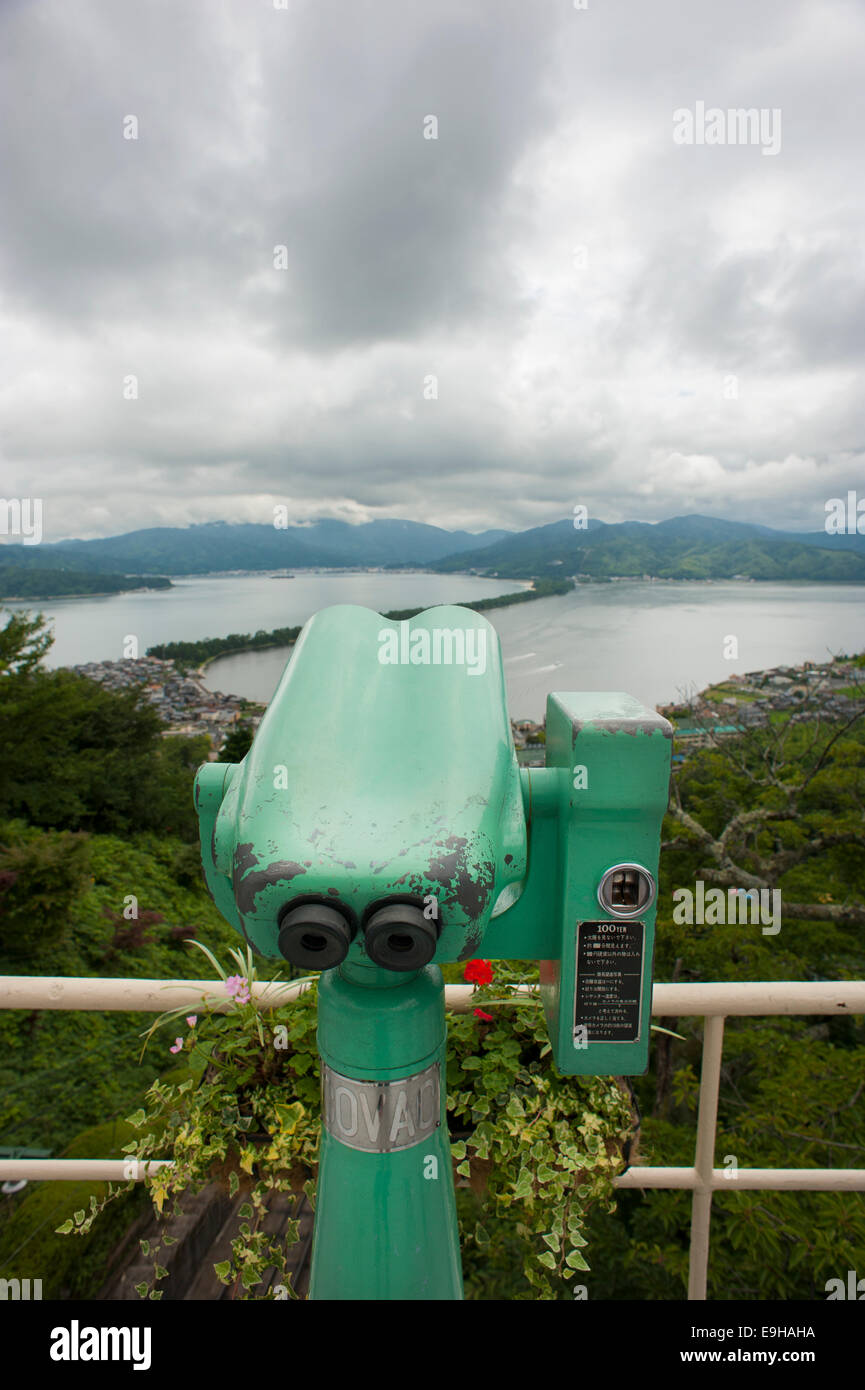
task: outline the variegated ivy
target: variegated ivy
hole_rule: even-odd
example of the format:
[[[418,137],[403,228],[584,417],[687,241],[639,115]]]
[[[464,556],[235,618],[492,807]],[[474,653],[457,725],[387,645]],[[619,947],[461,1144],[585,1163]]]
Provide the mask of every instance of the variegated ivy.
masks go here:
[[[483,1219],[469,1219],[461,1201],[461,1240],[468,1259],[491,1249],[501,1231],[514,1232],[522,1249],[524,1283],[512,1297],[555,1298],[570,1296],[567,1281],[588,1268],[583,1227],[591,1204],[613,1205],[612,1177],[623,1168],[623,1147],[633,1128],[629,1097],[608,1078],[563,1078],[554,1070],[538,997],[514,992],[528,974],[525,964],[515,970],[499,962],[492,982],[475,991],[479,1011],[449,1018],[447,1104],[452,1132],[456,1183],[473,1187]],[[148,1031],[148,1039],[165,1021],[185,1019],[172,1049],[188,1066],[188,1075],[178,1081],[155,1081],[131,1121],[141,1135],[124,1149],[131,1161],[172,1160],[144,1177],[156,1211],[164,1219],[180,1210],[183,1193],[200,1191],[210,1180],[224,1181],[231,1196],[245,1190],[231,1259],[214,1266],[218,1277],[240,1298],[253,1297],[266,1269],[275,1268],[279,1284],[295,1297],[286,1266],[297,1223],[280,1242],[261,1230],[268,1196],[274,1191],[304,1190],[313,1201],[320,1122],[319,1064],[316,1043],[316,991],[314,979],[296,1002],[275,1008],[251,995],[256,973],[250,953],[231,952],[240,973],[230,977],[207,950],[221,982],[194,1015],[185,1006],[165,1014]],[[85,1234],[106,1205],[132,1184],[110,1184],[104,1201],[91,1200],[91,1212],[78,1211],[58,1229],[65,1234]],[[167,1276],[159,1255],[172,1238],[164,1234],[158,1241],[141,1241],[143,1253],[154,1260],[151,1281],[137,1286],[141,1297],[161,1298],[157,1284]],[[469,1296],[483,1296],[483,1277],[467,1284]],[[227,992],[233,1001],[227,1013],[212,1009],[216,997],[224,1003]]]

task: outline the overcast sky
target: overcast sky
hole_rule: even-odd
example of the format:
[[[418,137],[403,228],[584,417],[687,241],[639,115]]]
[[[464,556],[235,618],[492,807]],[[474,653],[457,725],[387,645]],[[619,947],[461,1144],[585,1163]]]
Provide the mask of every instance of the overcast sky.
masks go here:
[[[825,499],[865,485],[863,172],[865,8],[859,0],[620,0],[436,0],[156,0],[4,0],[0,9],[0,325],[2,496],[42,496],[46,540],[216,519],[272,521],[274,503],[289,503],[293,517],[406,517],[449,527],[518,529],[568,517],[579,502],[603,520],[656,519],[692,511],[810,531],[822,528]],[[764,110],[764,137],[755,143],[677,144],[673,112],[699,108]]]

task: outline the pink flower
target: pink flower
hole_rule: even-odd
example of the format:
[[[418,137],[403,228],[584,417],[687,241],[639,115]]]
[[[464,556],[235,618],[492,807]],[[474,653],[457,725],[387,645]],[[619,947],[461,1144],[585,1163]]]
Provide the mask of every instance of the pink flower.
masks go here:
[[[191,1016],[187,1016],[186,1021],[188,1026],[191,1028],[195,1026],[197,1022],[197,1016],[193,1015]]]
[[[477,1007],[473,1011],[475,1016],[476,1016],[483,1020],[490,1021],[494,1021],[492,1016]]]
[[[183,1044],[182,1038],[178,1037],[176,1040],[175,1045],[169,1048],[171,1053],[177,1053],[182,1050]]]
[[[236,1002],[240,1004],[244,1004],[250,1001],[251,995],[248,981],[245,977],[237,976],[226,977],[225,985],[227,992],[234,997]]]

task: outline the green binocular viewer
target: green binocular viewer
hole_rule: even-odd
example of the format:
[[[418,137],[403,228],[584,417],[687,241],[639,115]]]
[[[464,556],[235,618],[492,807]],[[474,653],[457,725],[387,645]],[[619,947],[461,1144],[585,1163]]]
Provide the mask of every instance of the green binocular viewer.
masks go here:
[[[239,764],[205,764],[195,780],[206,879],[218,908],[258,953],[313,970],[332,970],[347,960],[397,972],[478,957],[538,960],[555,1063],[564,1074],[633,1074],[647,1067],[656,876],[661,822],[668,803],[672,728],[661,716],[622,693],[550,694],[547,707],[545,768],[519,769],[511,731],[498,636],[484,617],[461,607],[435,607],[406,622],[390,622],[370,610],[343,604],[320,612],[306,624],[245,760]]]
[[[361,607],[342,605],[323,610],[306,623],[245,759],[240,764],[204,764],[194,786],[206,880],[218,908],[257,952],[320,974],[318,1036],[323,1082],[322,1139],[310,1297],[318,1298],[452,1298],[462,1293],[452,1183],[417,1183],[416,1162],[436,1153],[449,1174],[443,1073],[445,1033],[442,965],[476,958],[539,961],[541,992],[555,1065],[562,1074],[628,1075],[643,1072],[648,1064],[657,861],[671,768],[671,725],[624,693],[551,694],[547,701],[545,767],[519,768],[511,730],[498,636],[486,619],[466,608],[442,605],[397,623]]]

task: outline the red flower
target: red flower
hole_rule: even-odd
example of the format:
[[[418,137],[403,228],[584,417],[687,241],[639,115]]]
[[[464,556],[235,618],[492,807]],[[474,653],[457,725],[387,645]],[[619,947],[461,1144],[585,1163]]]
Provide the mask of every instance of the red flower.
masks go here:
[[[492,1016],[478,1008],[475,1008],[473,1012],[478,1017],[483,1020],[490,1021],[494,1021]]]
[[[478,985],[490,984],[493,979],[493,969],[488,961],[478,959],[467,962],[464,972],[465,981]]]

